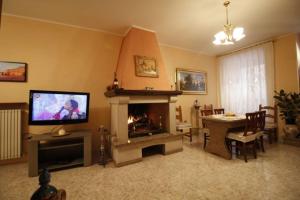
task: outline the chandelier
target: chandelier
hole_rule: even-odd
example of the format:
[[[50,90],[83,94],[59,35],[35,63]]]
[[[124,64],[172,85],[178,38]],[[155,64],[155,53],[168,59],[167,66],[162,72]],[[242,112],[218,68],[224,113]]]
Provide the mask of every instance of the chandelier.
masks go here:
[[[226,10],[226,23],[224,26],[224,30],[219,32],[214,35],[215,39],[213,42],[216,45],[227,45],[234,44],[234,42],[238,41],[245,37],[244,30],[244,28],[240,27],[234,27],[230,22],[229,24],[228,15],[228,7],[230,3],[230,1],[225,1],[223,5],[225,6]]]

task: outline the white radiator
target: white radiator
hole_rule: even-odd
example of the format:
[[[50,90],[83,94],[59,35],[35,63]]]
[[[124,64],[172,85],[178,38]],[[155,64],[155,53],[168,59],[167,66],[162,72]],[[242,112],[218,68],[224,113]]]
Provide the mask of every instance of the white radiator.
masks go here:
[[[0,160],[5,160],[9,159],[20,158],[21,156],[21,110],[19,109],[12,109],[10,110],[0,110]]]

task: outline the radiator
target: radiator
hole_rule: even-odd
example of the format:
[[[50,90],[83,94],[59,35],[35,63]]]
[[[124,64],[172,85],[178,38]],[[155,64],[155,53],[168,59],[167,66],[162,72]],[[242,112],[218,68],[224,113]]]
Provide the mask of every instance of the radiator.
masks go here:
[[[5,160],[9,159],[20,158],[21,156],[21,110],[19,109],[12,109],[10,110],[0,110],[0,160]]]

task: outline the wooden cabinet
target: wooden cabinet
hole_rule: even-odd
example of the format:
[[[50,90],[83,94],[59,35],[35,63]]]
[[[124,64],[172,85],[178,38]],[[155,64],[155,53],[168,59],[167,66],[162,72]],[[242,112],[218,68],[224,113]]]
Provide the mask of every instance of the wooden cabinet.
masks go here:
[[[30,177],[37,176],[39,172],[44,168],[51,170],[61,169],[66,168],[78,166],[87,166],[91,165],[92,156],[91,155],[92,151],[91,146],[91,132],[86,130],[79,131],[73,131],[68,135],[58,137],[54,137],[51,133],[47,133],[39,135],[30,135],[29,138],[28,166],[28,174]]]

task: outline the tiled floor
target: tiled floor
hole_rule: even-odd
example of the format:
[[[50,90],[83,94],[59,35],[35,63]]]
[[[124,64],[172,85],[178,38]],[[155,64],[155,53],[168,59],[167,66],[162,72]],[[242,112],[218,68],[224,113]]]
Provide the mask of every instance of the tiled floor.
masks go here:
[[[58,188],[64,188],[67,192],[67,200],[101,200],[138,199],[183,200],[204,199],[221,200],[232,199],[259,200],[263,199],[270,200],[300,200],[300,148],[284,145],[277,145],[267,146],[265,154],[259,152],[257,160],[251,158],[247,164],[241,159],[225,160],[202,150],[202,145],[198,142],[191,144],[185,139],[184,146],[184,151],[167,156],[157,155],[147,157],[141,162],[119,168],[115,168],[111,163],[105,168],[98,165],[94,165],[90,167],[83,167],[54,172],[52,174],[52,179],[51,183]],[[29,178],[27,175],[27,164],[16,164],[18,165],[0,166],[0,200],[27,200],[38,187],[38,178]]]

